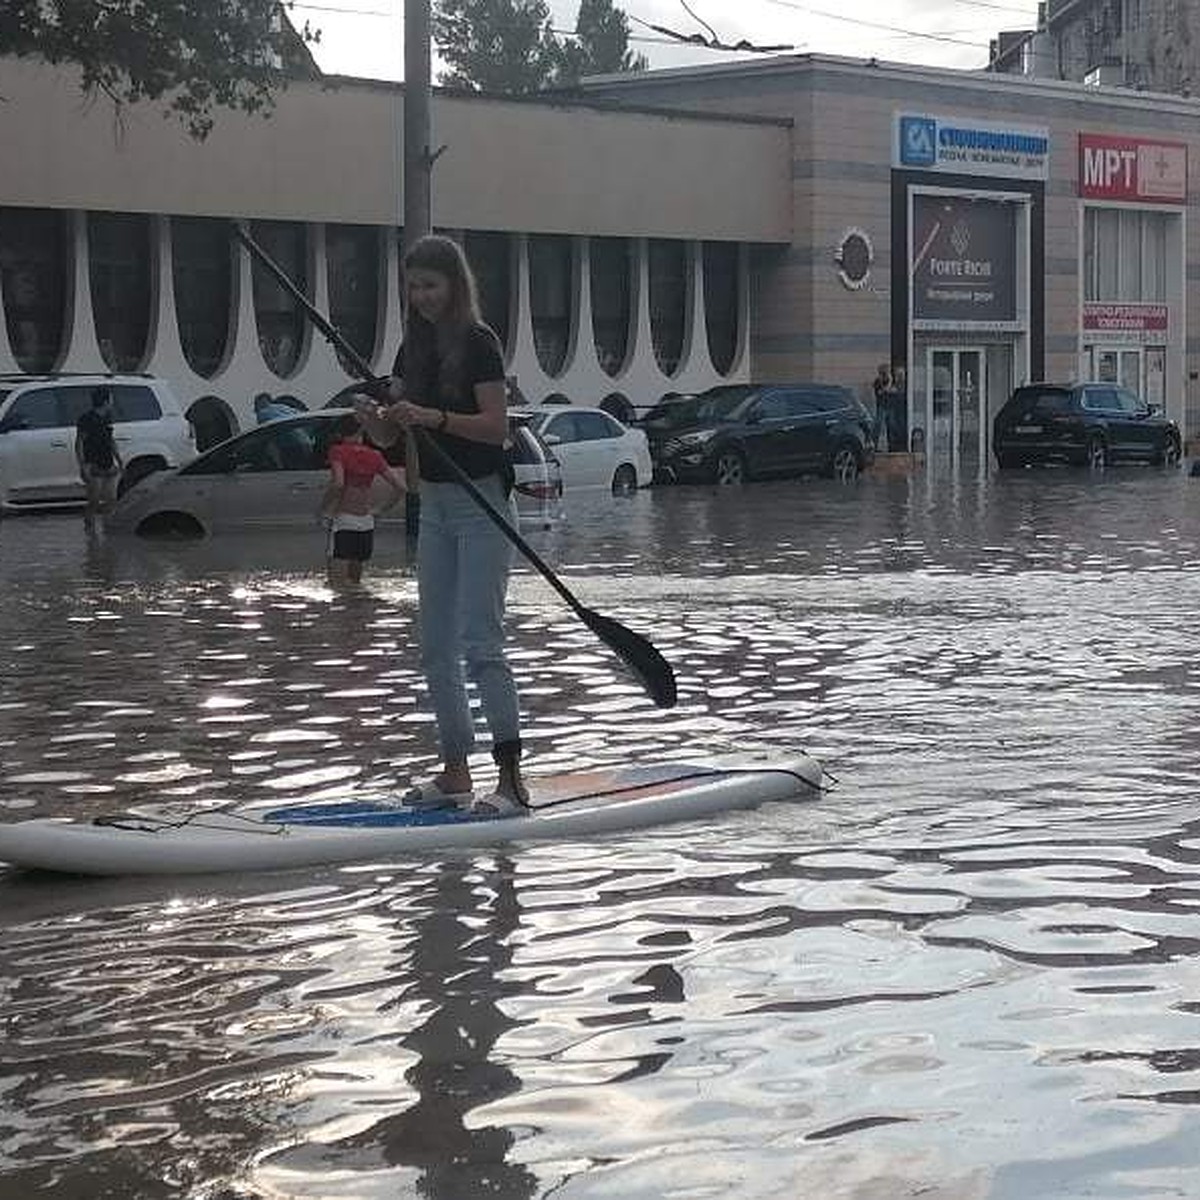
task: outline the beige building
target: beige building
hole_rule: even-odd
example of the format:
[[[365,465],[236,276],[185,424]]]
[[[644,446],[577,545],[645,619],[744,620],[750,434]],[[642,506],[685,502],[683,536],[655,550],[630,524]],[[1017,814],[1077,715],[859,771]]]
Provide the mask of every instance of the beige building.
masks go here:
[[[487,315],[505,340],[510,371],[531,403],[558,396],[628,414],[669,393],[740,380],[816,380],[853,385],[866,397],[878,362],[905,368],[909,430],[949,463],[986,465],[991,417],[1015,384],[1034,378],[1120,380],[1200,433],[1195,295],[1192,168],[1200,108],[1191,100],[1004,76],[801,55],[590,81],[581,96],[517,100],[439,95],[435,101],[434,224],[461,237],[479,275]],[[229,116],[198,146],[153,108],[130,111],[119,129],[105,105],[82,103],[74,76],[25,63],[5,63],[0,129],[9,167],[0,183],[0,369],[145,369],[171,378],[206,439],[250,421],[250,398],[261,389],[319,406],[350,379],[278,290],[230,242],[225,217],[243,218],[381,371],[399,343],[402,88],[347,79],[292,85],[270,120]]]
[[[592,81],[586,94],[634,103],[787,118],[793,122],[792,193],[794,240],[784,251],[756,251],[751,320],[751,369],[759,377],[814,378],[862,386],[880,361],[906,368],[910,426],[930,448],[960,463],[987,461],[991,418],[1015,384],[1032,379],[1102,379],[1126,384],[1197,433],[1196,375],[1200,365],[1196,276],[1197,234],[1189,218],[1198,197],[1191,179],[1200,127],[1200,105],[1189,99],[998,75],[806,56]]]

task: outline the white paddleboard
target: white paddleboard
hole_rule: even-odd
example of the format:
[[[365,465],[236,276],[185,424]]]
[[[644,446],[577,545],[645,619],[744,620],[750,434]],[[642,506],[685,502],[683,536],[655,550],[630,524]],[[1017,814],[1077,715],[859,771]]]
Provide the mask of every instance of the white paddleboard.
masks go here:
[[[455,811],[418,812],[386,799],[292,804],[272,807],[207,809],[183,814],[178,807],[142,808],[85,822],[59,818],[33,819],[0,825],[0,863],[73,874],[114,875],[256,871],[381,859],[424,851],[466,849],[502,843],[552,839],[575,839],[675,822],[701,819],[724,811],[813,796],[821,788],[823,771],[816,759],[801,757],[775,760],[728,760],[621,767],[530,779],[531,811],[510,817],[473,816]]]

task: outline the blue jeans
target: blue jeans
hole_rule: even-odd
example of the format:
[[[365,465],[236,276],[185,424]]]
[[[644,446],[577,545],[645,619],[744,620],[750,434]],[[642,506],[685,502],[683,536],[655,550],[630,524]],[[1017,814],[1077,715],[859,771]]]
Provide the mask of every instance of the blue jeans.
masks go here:
[[[422,665],[436,719],[442,758],[448,762],[464,762],[475,747],[475,732],[466,689],[467,677],[474,683],[494,745],[510,744],[519,749],[519,705],[514,679],[504,654],[504,606],[514,548],[458,482],[422,482],[417,555]],[[497,475],[473,481],[490,502],[516,526],[516,512]]]

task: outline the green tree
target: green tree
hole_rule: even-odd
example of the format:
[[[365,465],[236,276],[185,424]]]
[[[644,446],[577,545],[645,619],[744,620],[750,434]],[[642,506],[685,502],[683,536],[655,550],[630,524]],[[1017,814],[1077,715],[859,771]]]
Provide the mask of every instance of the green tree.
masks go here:
[[[553,75],[558,43],[552,31],[548,6],[545,0],[437,0],[433,13],[433,36],[440,54],[449,69],[439,75],[440,82],[447,86],[492,93],[521,93],[539,90]]]
[[[644,56],[629,50],[630,27],[627,15],[609,0],[581,0],[574,39],[564,38],[559,44],[554,81],[559,84],[571,84],[588,75],[612,74],[646,70],[649,64]]]
[[[212,130],[215,108],[267,113],[271,108],[273,91],[291,74],[318,74],[306,45],[320,37],[306,25],[298,34],[277,0],[0,0],[0,55],[37,56],[53,64],[70,63],[80,66],[84,91],[108,96],[119,107],[143,100],[159,102],[176,115],[195,138],[202,139]]]

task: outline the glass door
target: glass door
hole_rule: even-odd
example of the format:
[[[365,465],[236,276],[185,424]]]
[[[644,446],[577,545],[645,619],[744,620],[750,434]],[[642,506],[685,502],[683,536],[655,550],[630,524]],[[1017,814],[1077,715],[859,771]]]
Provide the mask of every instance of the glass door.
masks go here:
[[[927,378],[929,425],[927,452],[932,459],[940,460],[955,468],[978,469],[986,457],[986,414],[985,353],[981,348],[930,348],[928,352]]]

